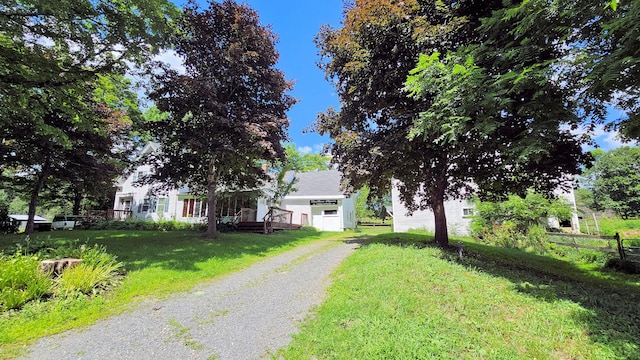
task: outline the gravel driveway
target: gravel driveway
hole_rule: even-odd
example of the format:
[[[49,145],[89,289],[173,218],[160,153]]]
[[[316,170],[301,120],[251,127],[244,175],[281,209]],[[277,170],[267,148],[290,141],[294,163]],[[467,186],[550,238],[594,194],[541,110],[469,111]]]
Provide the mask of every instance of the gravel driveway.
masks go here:
[[[325,240],[301,246],[287,252],[262,261],[245,270],[237,272],[195,288],[190,293],[181,293],[164,300],[146,301],[135,310],[101,321],[85,329],[68,331],[62,334],[42,339],[30,347],[26,359],[252,359],[269,358],[273,352],[289,343],[299,324],[314,306],[322,302],[325,288],[330,284],[329,274],[358,246],[355,242]]]

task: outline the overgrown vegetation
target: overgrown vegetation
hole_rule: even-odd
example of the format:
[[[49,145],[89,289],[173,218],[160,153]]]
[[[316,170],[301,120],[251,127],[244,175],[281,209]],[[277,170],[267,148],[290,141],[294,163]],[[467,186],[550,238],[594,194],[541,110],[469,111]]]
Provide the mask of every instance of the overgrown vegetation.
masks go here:
[[[188,230],[205,231],[207,227],[206,223],[193,223],[179,222],[175,220],[163,220],[153,221],[141,219],[127,219],[123,221],[106,221],[86,222],[82,224],[82,228],[89,230],[128,230],[151,231],[163,231]]]
[[[16,244],[15,252],[10,255],[0,254],[0,307],[0,311],[18,310],[31,301],[43,300],[50,297],[61,298],[72,296],[96,295],[105,290],[116,283],[122,265],[115,256],[107,253],[105,247],[95,244],[90,247],[76,241],[69,245],[56,247],[49,238],[33,242],[27,234],[24,241]],[[81,263],[75,266],[66,268],[58,273],[47,272],[40,267],[41,260],[61,258],[73,258],[82,259]]]
[[[487,202],[477,201],[474,219],[471,225],[471,232],[474,237],[484,243],[503,247],[523,249],[533,249],[543,252],[546,248],[546,237],[545,233],[549,218],[553,217],[561,221],[571,219],[572,211],[565,199],[548,199],[539,193],[530,192],[524,197],[512,195],[502,202]]]
[[[431,236],[408,234],[385,234],[373,238],[346,260],[335,274],[328,298],[297,334],[289,347],[280,351],[277,356],[287,359],[511,359],[519,358],[556,359],[640,359],[640,282],[638,278],[606,271],[581,262],[577,263],[510,249],[489,246],[463,240],[466,255],[462,259],[435,246]]]

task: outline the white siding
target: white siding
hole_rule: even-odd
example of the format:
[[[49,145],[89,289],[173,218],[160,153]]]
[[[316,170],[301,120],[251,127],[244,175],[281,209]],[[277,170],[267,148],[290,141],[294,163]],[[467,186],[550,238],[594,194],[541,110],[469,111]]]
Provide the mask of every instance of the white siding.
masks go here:
[[[433,212],[429,209],[420,211],[415,211],[411,216],[407,215],[407,210],[400,200],[399,193],[395,185],[392,188],[393,220],[394,232],[406,232],[411,229],[424,229],[430,233],[435,233],[435,221]],[[469,235],[469,226],[472,220],[470,216],[465,216],[465,209],[473,209],[475,205],[466,201],[448,201],[444,203],[447,222],[447,227],[450,235]]]

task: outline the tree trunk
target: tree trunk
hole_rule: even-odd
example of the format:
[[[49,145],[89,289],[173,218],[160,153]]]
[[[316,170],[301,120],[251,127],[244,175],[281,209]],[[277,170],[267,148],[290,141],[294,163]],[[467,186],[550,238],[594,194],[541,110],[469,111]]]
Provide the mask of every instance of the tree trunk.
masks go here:
[[[83,197],[82,191],[78,190],[80,189],[75,189],[74,194],[74,198],[72,212],[73,215],[80,215],[80,210],[81,204]]]
[[[445,209],[444,206],[444,196],[447,183],[446,172],[442,170],[439,177],[431,190],[430,199],[432,210],[434,214],[435,228],[435,241],[440,247],[445,248],[449,246],[448,237],[448,233]]]
[[[444,200],[442,195],[440,197],[432,199],[432,203],[431,207],[434,214],[435,226],[435,242],[441,247],[445,248],[449,245],[448,238],[448,233],[446,217],[444,206]]]
[[[203,237],[213,239],[217,238],[217,222],[216,215],[217,199],[216,195],[217,185],[217,170],[214,159],[210,159],[209,162],[207,182],[208,192],[207,200],[208,212],[208,223],[207,230]]]
[[[43,164],[40,172],[37,176],[37,178],[31,193],[29,204],[28,217],[26,226],[25,231],[26,234],[31,234],[34,230],[34,221],[37,205],[37,201],[45,180],[48,175],[49,170],[50,166],[50,159],[47,157],[44,164]]]

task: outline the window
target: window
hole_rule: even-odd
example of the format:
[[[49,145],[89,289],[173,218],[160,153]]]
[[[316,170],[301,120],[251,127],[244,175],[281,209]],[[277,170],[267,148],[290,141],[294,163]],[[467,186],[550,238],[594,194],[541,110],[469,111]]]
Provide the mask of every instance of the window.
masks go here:
[[[169,204],[169,199],[167,198],[162,198],[158,199],[157,213],[160,215],[161,215],[164,213],[168,212]]]
[[[135,182],[141,179],[149,173],[148,171],[144,171],[140,170],[142,171],[134,171],[133,176],[133,177],[132,181]]]
[[[472,208],[464,208],[463,211],[463,217],[470,217],[474,215],[474,209]]]
[[[338,215],[338,214],[337,210],[324,210],[323,215]]]
[[[200,200],[194,199],[183,199],[183,208],[182,217],[203,217],[207,216],[207,203]]]
[[[138,208],[138,212],[141,213],[152,212],[156,212],[156,208],[157,200],[156,198],[145,198],[141,204],[139,204]]]

